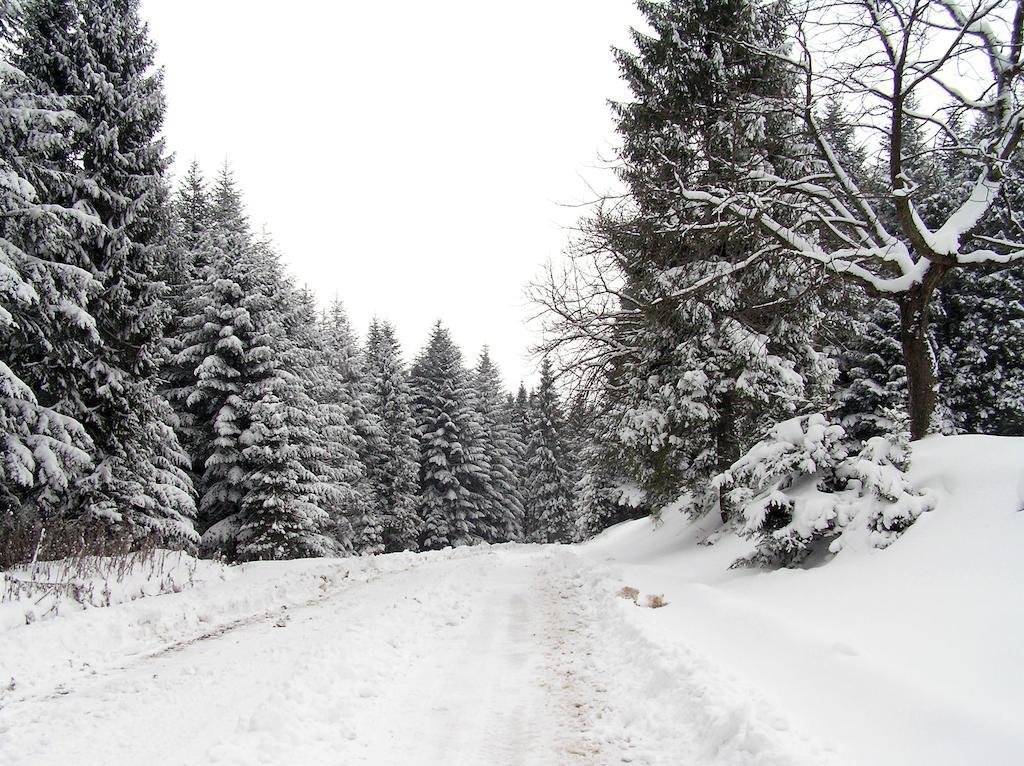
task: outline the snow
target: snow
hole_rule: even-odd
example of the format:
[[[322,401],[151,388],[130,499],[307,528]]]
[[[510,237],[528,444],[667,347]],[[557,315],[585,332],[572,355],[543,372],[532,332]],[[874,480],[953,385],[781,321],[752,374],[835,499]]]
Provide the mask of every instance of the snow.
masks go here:
[[[13,679],[0,693],[0,764],[249,764],[262,763],[573,764],[820,764],[812,744],[747,693],[681,647],[655,645],[628,618],[616,593],[618,582],[567,546],[502,545],[352,559],[254,563],[228,569],[225,578],[181,592],[65,615],[58,619],[10,628],[0,635],[0,677]],[[645,609],[629,603],[628,609],[657,620],[669,609]]]
[[[218,562],[200,560],[182,552],[158,549],[130,554],[127,558],[85,557],[22,566],[6,571],[0,577],[0,636],[5,630],[42,620],[51,619],[75,610],[109,606],[163,593],[179,592],[190,587],[227,576],[228,569]]]
[[[619,525],[583,547],[585,557],[616,568],[622,584],[664,594],[670,605],[656,614],[626,608],[623,613],[650,639],[668,646],[683,646],[740,681],[774,710],[783,711],[794,729],[814,734],[837,764],[907,765],[1019,764],[1024,742],[1018,711],[1024,710],[1024,599],[1024,560],[1020,555],[1024,538],[1024,439],[961,436],[930,438],[915,445],[910,472],[912,483],[937,495],[937,508],[923,516],[888,550],[847,550],[823,567],[769,572],[728,569],[732,561],[749,554],[753,543],[722,531],[710,518],[693,522],[677,512],[665,511],[659,524],[644,520]]]
[[[885,551],[847,549],[815,569],[769,571],[728,569],[753,544],[707,520],[693,521],[669,507],[658,521],[625,522],[584,545],[482,545],[427,553],[207,566],[185,590],[0,628],[0,764],[387,764],[643,764],[673,766],[885,766],[1019,763],[1024,737],[1017,715],[1024,707],[1024,608],[1020,595],[1024,580],[1024,439],[933,437],[915,444],[910,479],[938,496],[938,503]],[[664,596],[664,608],[645,608],[651,596]]]
[[[961,262],[982,262],[987,259],[974,254],[974,259],[969,256],[960,257],[961,241],[963,234],[973,230],[997,200],[1001,187],[1001,182],[989,178],[987,169],[976,181],[968,198],[953,212],[939,229],[933,232],[924,224],[916,210],[912,206],[912,216],[917,230],[932,251],[941,255],[958,256]],[[999,260],[998,256],[994,256],[992,260]]]

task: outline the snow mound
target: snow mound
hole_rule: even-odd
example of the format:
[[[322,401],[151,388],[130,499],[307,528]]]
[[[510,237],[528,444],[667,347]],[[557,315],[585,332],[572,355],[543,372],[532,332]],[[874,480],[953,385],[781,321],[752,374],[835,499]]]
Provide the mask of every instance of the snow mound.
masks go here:
[[[935,509],[924,514],[884,551],[851,545],[822,567],[768,571],[729,569],[733,561],[753,554],[754,543],[722,529],[715,518],[692,519],[666,508],[659,521],[643,520],[619,524],[580,548],[584,556],[611,568],[623,585],[664,595],[670,606],[654,611],[630,607],[622,614],[650,639],[672,649],[684,647],[729,674],[776,710],[784,710],[793,727],[832,747],[835,764],[886,766],[984,764],[988,766],[1017,765],[1024,750],[1024,732],[1017,714],[1024,706],[1024,556],[1024,438],[961,436],[929,438],[913,444],[909,475],[911,486],[935,498]]]
[[[0,625],[0,705],[37,694],[62,691],[80,675],[90,675],[190,643],[250,621],[271,619],[286,609],[331,597],[352,582],[366,582],[386,573],[400,571],[439,558],[458,558],[474,554],[466,549],[448,550],[422,555],[399,553],[367,558],[310,559],[276,562],[254,562],[228,567],[210,562],[200,562],[200,587],[129,600],[100,609],[61,610],[59,618],[26,624],[20,603],[10,604],[15,617]],[[126,593],[132,594],[133,585],[126,585]]]
[[[225,577],[227,568],[219,562],[201,560],[180,551],[157,549],[135,552],[120,556],[92,556],[41,562],[12,568],[0,574],[0,631],[59,616],[71,611],[116,605],[144,597],[177,592]]]

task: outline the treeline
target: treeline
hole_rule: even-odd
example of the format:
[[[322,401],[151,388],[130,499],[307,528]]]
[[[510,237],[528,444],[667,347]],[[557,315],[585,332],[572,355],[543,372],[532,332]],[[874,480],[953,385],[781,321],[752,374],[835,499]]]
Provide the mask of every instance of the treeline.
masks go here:
[[[35,0],[0,4],[3,50],[0,114],[0,535],[81,522],[110,535],[153,539],[239,560],[426,549],[483,542],[569,540],[573,530],[564,417],[547,367],[535,392],[509,396],[486,349],[470,370],[447,330],[439,324],[408,370],[391,324],[376,320],[360,345],[338,302],[321,312],[310,293],[293,284],[269,238],[253,235],[241,196],[227,167],[209,187],[194,163],[175,194],[168,189],[168,153],[159,135],[165,110],[160,73],[136,1]]]
[[[470,370],[446,327],[436,324],[410,369],[406,369],[394,328],[386,321],[373,321],[364,344],[359,344],[338,300],[321,314],[310,291],[295,288],[270,242],[251,233],[231,173],[224,167],[210,191],[193,163],[174,202],[175,272],[167,275],[173,317],[167,328],[168,360],[161,377],[198,498],[197,522],[204,549],[243,559],[430,549],[481,542],[568,541],[571,530],[560,413],[548,373],[532,396],[523,389],[515,399],[503,390],[499,371],[485,348]]]
[[[582,463],[581,523],[591,532],[620,517],[623,497],[635,497],[652,513],[670,504],[694,513],[713,512],[764,542],[764,561],[794,561],[857,524],[874,541],[887,542],[926,507],[902,480],[907,440],[933,433],[976,432],[1006,435],[1024,434],[1024,330],[1021,160],[1020,39],[1024,14],[1007,15],[981,3],[853,3],[848,19],[827,1],[797,8],[758,2],[639,1],[647,26],[633,32],[633,47],[614,53],[632,97],[612,106],[622,144],[616,163],[627,194],[606,200],[582,220],[565,269],[552,267],[532,289],[547,321],[542,351],[558,357],[559,377],[593,415]],[[981,73],[961,81],[956,69],[978,60]],[[864,499],[860,506],[842,506],[834,499],[851,493]],[[869,520],[854,518],[875,499]]]

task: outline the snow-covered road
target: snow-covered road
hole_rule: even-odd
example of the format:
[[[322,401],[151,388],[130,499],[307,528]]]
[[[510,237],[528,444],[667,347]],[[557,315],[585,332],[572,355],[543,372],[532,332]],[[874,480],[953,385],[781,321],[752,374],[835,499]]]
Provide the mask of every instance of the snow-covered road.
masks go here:
[[[0,765],[119,766],[123,764],[332,764],[530,766],[573,764],[820,764],[826,762],[773,711],[763,712],[745,691],[684,650],[653,644],[635,622],[659,621],[668,610],[643,609],[615,596],[622,583],[571,547],[510,545],[375,558],[247,565],[189,591],[68,615],[0,633],[0,677],[13,679],[0,693]]]
[[[729,568],[753,544],[708,520],[666,510],[659,519],[625,523],[580,546],[499,545],[362,558],[259,562],[235,566],[192,561],[187,590],[146,598],[132,577],[116,584],[113,607],[78,609],[66,600],[58,611],[32,599],[0,602],[0,766],[57,766],[189,764],[380,765],[644,764],[648,766],[1018,766],[1024,746],[1018,711],[1024,709],[1024,600],[1024,513],[1024,439],[957,437],[926,440],[915,447],[915,480],[941,493],[941,503],[886,550],[847,551],[824,567],[774,571]],[[644,608],[645,597],[664,594],[666,608]],[[638,603],[617,596],[624,585],[640,589]],[[184,584],[180,557],[166,566]]]
[[[572,557],[531,547],[520,552],[482,550],[471,555],[435,559],[362,582],[345,583],[314,604],[276,610],[201,639],[147,653],[129,662],[73,678],[58,690],[11,701],[0,710],[0,763],[9,764],[419,764],[549,764],[606,762],[586,732],[587,713],[594,691],[573,681],[572,658],[592,654],[579,610],[568,608]]]

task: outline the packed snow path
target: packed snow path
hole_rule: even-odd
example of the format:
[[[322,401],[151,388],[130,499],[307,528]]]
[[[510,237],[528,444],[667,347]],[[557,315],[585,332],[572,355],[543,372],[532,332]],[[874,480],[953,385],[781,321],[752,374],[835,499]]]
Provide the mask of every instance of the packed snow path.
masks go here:
[[[573,659],[589,651],[582,615],[573,605],[569,559],[534,549],[517,555],[486,553],[425,562],[363,582],[344,583],[327,597],[310,605],[286,608],[204,638],[168,648],[63,685],[57,691],[11,701],[0,710],[0,762],[7,764],[268,764],[550,764],[603,762],[586,733],[584,712],[595,691],[574,681]]]
[[[620,583],[570,549],[558,546],[499,546],[363,559],[254,565],[223,585],[234,589],[230,599],[213,586],[70,615],[9,632],[22,638],[1,648],[22,653],[0,671],[20,674],[0,695],[0,762],[6,766],[155,764],[469,764],[487,766],[586,764],[821,764],[780,722],[755,711],[750,699],[686,652],[652,644],[623,617],[639,608],[615,595]],[[277,593],[278,605],[267,611],[253,594]],[[251,611],[237,619],[241,593]],[[134,647],[114,654],[100,655],[109,646]],[[641,610],[653,620],[663,610]],[[24,646],[33,630],[38,643]]]

